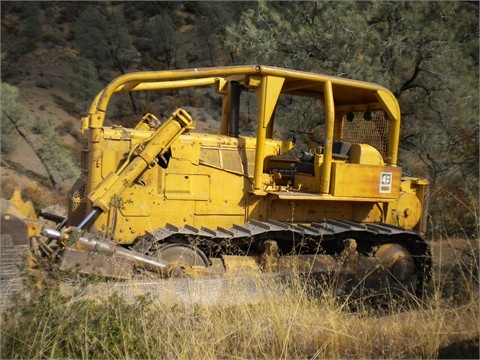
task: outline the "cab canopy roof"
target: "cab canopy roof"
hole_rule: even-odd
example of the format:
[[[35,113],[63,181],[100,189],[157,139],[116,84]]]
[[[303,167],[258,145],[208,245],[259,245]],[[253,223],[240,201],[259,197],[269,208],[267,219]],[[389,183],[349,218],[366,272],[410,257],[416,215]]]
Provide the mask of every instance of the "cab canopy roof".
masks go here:
[[[158,90],[162,89],[213,85],[221,80],[226,81],[234,80],[246,85],[252,76],[263,77],[270,76],[284,79],[281,93],[318,98],[322,100],[325,96],[326,84],[331,85],[332,93],[336,111],[346,112],[352,110],[384,110],[395,122],[400,120],[400,112],[397,101],[392,93],[385,87],[372,83],[315,73],[261,65],[246,65],[239,66],[183,69],[179,70],[135,72],[120,76],[113,80],[99,95],[94,107],[97,111],[104,112],[113,93],[131,91]]]

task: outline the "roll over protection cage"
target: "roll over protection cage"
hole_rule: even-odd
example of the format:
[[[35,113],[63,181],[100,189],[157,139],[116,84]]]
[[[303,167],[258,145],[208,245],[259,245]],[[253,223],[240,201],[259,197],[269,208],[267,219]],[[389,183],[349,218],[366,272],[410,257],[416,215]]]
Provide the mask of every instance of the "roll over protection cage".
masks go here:
[[[240,92],[240,87],[256,91],[257,106],[259,110],[256,139],[256,147],[253,189],[261,191],[266,138],[272,137],[274,111],[281,93],[316,98],[323,103],[326,116],[324,146],[324,157],[321,176],[320,192],[325,194],[329,192],[333,145],[336,123],[347,113],[353,111],[384,111],[387,115],[390,124],[389,128],[388,165],[397,166],[400,126],[400,110],[396,98],[388,89],[376,84],[313,73],[258,65],[206,68],[196,68],[183,70],[138,72],[121,75],[109,83],[95,98],[86,117],[82,119],[82,131],[89,129],[92,152],[101,151],[98,141],[110,99],[115,93],[137,91],[149,91],[195,87],[215,86],[218,93],[223,95],[222,114],[220,134],[238,137],[238,106],[234,97],[230,97],[231,92]],[[231,120],[231,112],[236,118]]]

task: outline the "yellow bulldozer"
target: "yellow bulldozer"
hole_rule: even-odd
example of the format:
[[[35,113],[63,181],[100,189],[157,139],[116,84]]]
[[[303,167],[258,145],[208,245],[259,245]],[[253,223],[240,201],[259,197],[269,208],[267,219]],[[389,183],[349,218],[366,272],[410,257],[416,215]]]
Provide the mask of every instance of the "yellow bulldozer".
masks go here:
[[[335,294],[419,292],[430,276],[431,260],[429,247],[421,235],[425,232],[427,179],[403,176],[398,160],[401,114],[397,100],[390,91],[379,85],[336,77],[269,66],[251,65],[164,71],[135,72],[116,77],[97,95],[81,124],[81,175],[69,192],[67,217],[43,213],[39,218],[17,192],[2,210],[2,277],[8,276],[14,257],[28,251],[31,268],[47,262],[59,270],[98,274],[106,278],[130,279],[147,274],[159,278],[219,278],[254,273],[284,276],[294,273],[311,277],[326,276],[338,282],[335,286]],[[119,93],[139,92],[159,94],[183,91],[193,95],[202,88],[218,105],[217,128],[203,133],[194,131],[198,121],[184,107],[168,109],[171,116],[159,120],[157,115],[148,113],[130,127],[116,124],[108,115],[107,108]],[[313,132],[281,131],[291,124],[298,124],[307,113],[319,119]],[[42,224],[42,216],[57,223],[53,228]],[[241,134],[244,123],[249,123],[251,135]]]

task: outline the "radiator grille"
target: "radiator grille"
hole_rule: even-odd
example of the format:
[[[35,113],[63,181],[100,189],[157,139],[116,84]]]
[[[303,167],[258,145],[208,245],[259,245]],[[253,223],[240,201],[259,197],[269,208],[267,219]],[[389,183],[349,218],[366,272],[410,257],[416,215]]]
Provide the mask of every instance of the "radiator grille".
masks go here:
[[[370,112],[366,117],[364,112],[358,112],[350,113],[344,116],[342,120],[342,124],[343,132],[342,141],[353,143],[359,143],[368,144],[376,148],[383,157],[385,161],[387,161],[388,153],[389,122],[385,115],[385,113],[381,111]]]

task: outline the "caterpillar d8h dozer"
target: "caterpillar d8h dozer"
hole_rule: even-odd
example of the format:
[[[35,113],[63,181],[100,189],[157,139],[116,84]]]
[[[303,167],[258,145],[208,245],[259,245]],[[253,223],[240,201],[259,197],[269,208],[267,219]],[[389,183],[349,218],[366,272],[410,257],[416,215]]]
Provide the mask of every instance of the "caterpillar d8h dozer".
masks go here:
[[[43,226],[37,220],[6,209],[2,217],[2,248],[7,249],[15,245],[29,245],[32,265],[48,259],[60,269],[99,274],[109,278],[129,279],[142,274],[153,274],[157,277],[215,278],[257,273],[283,276],[296,273],[315,277],[336,274],[336,294],[419,291],[428,277],[431,265],[430,250],[421,235],[425,227],[424,198],[428,184],[424,179],[403,176],[397,161],[400,127],[400,108],[390,90],[374,84],[318,74],[273,67],[253,65],[182,70],[129,73],[116,78],[99,93],[82,122],[81,175],[69,193],[68,217],[57,218],[58,226],[54,229]],[[139,118],[137,126],[105,125],[107,108],[115,94],[140,91],[149,94],[180,94],[194,96],[201,90],[209,91],[207,100],[218,103],[218,129],[204,133],[195,132],[196,120],[183,108],[173,109],[172,115],[163,122],[151,113]],[[281,120],[284,127],[297,126],[308,112],[317,123],[313,132],[290,131],[287,139],[277,139],[275,121]],[[252,136],[239,135],[247,116],[252,130]],[[297,137],[304,139],[302,147],[297,143]],[[16,230],[8,231],[10,223]]]

